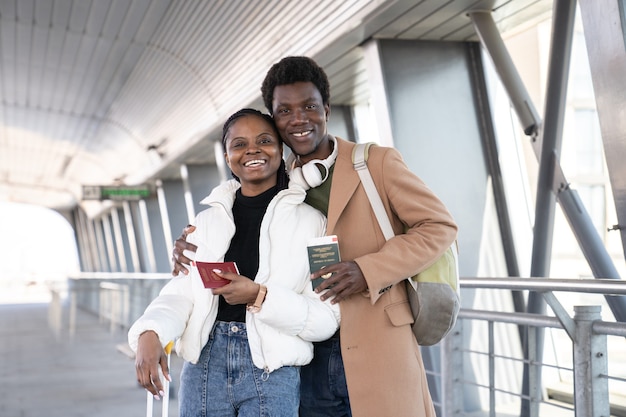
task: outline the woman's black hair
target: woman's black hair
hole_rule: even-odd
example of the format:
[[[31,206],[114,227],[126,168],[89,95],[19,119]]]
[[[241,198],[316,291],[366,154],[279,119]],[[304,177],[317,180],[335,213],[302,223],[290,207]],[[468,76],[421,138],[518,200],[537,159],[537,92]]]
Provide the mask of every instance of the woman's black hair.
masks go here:
[[[269,114],[263,113],[257,109],[247,108],[243,108],[231,115],[226,121],[223,126],[222,137],[222,147],[225,154],[226,152],[226,139],[229,129],[231,128],[235,121],[243,117],[250,116],[256,116],[265,120],[272,128],[279,142],[282,143],[282,140],[277,130],[273,119]],[[278,169],[277,176],[277,186],[279,191],[287,188],[289,180],[286,170],[284,159],[281,158],[281,163]],[[240,179],[231,171],[233,178],[240,182]]]
[[[271,67],[268,71],[261,87],[262,96],[264,103],[270,114],[274,113],[272,105],[274,90],[277,86],[296,83],[297,82],[310,82],[314,84],[321,96],[324,105],[329,104],[330,96],[330,85],[325,71],[311,58],[304,56],[289,56],[282,59]]]

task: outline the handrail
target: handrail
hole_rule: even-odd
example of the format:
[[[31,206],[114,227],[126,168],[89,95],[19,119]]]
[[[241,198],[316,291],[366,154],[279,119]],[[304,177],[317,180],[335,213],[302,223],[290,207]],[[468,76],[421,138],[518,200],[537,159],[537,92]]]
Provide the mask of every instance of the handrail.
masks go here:
[[[110,280],[119,279],[170,279],[174,276],[170,273],[159,273],[137,272],[88,272],[82,272],[70,274],[67,278],[76,280],[79,279],[106,279]]]
[[[442,398],[440,405],[446,416],[463,415],[463,386],[488,388],[488,411],[490,416],[496,416],[495,397],[498,392],[516,396],[531,403],[530,416],[540,416],[539,405],[547,405],[568,410],[587,410],[583,414],[595,417],[607,415],[626,415],[622,412],[614,413],[621,405],[616,397],[612,397],[617,403],[611,404],[608,382],[626,382],[622,375],[609,374],[607,336],[626,337],[626,322],[603,322],[600,314],[601,306],[575,305],[573,317],[560,303],[553,293],[562,292],[626,296],[626,281],[615,279],[574,279],[509,277],[497,278],[462,277],[459,282],[462,289],[535,291],[543,295],[556,316],[519,312],[465,308],[461,308],[455,328],[443,341],[441,362]],[[528,359],[499,353],[496,342],[501,336],[495,333],[503,329],[497,323],[525,326],[528,346],[534,346],[538,328],[563,328],[570,337],[572,344],[572,367],[559,368],[572,373],[573,378],[571,400],[572,408],[565,403],[548,402],[540,396],[528,397],[509,388],[498,386],[495,374],[498,362],[523,360],[529,364],[532,384],[541,384],[541,367],[549,365],[540,362],[531,349]],[[483,355],[488,359],[480,359],[488,365],[488,371],[482,370],[481,377],[472,382],[458,377],[457,370],[463,367],[464,356]],[[481,342],[477,345],[467,345],[463,322],[469,323],[477,320],[487,323],[486,335],[481,334]],[[486,327],[471,327],[471,333]],[[475,348],[485,344],[484,348]]]
[[[626,323],[603,322],[599,317],[587,321],[580,313],[577,317],[563,317],[566,313],[562,307],[555,312],[557,317],[522,312],[518,313],[498,310],[478,310],[467,307],[460,310],[456,328],[442,341],[441,373],[430,371],[430,375],[441,377],[443,398],[439,405],[448,410],[457,410],[447,415],[462,415],[456,412],[464,408],[448,402],[458,400],[463,397],[462,392],[463,378],[458,378],[458,369],[463,368],[463,355],[484,354],[469,347],[464,340],[462,322],[486,321],[489,329],[489,346],[486,352],[489,359],[490,375],[495,372],[495,367],[504,360],[496,348],[495,342],[499,338],[493,333],[502,328],[496,323],[505,323],[528,327],[528,337],[533,337],[535,328],[564,328],[572,338],[573,346],[587,349],[593,343],[597,350],[597,341],[602,341],[607,335],[626,337]],[[551,301],[551,307],[559,307],[552,293],[561,291],[568,292],[626,295],[626,281],[610,279],[577,279],[498,277],[491,278],[461,277],[460,282],[461,289],[510,290],[537,291]],[[147,288],[157,288],[173,277],[168,273],[102,273],[86,272],[70,277],[74,279],[86,279],[85,285],[93,290],[113,290],[121,288],[115,278],[122,278],[121,283],[130,285],[132,297],[123,302],[144,308],[154,290],[146,291]],[[606,385],[610,379],[614,384],[621,376],[610,375],[602,366],[607,357],[606,348],[602,348],[602,355],[585,356],[585,363],[593,363],[595,374],[602,376],[591,380],[582,374],[579,366],[571,370],[577,379],[585,381],[581,386],[594,386],[605,393],[599,397],[607,404],[609,400]],[[490,390],[490,402],[496,392],[505,392],[498,387],[494,376],[489,382]],[[68,289],[74,298],[78,292],[87,290],[82,285]],[[542,364],[531,358],[530,363],[535,369],[548,364]],[[532,398],[533,404],[546,403],[540,398]],[[104,278],[109,282],[96,283],[97,279]],[[143,279],[150,282],[143,284],[134,281]],[[510,359],[516,361],[521,359],[512,354]],[[581,400],[577,398],[577,405],[582,405]],[[494,406],[489,412],[496,412]],[[159,283],[156,279],[161,279],[164,283]],[[76,304],[75,298],[71,306]]]
[[[626,295],[626,281],[611,279],[569,279],[547,278],[522,278],[518,277],[502,278],[460,277],[460,284],[462,288],[508,289],[509,290],[526,290],[540,292],[555,291],[574,292],[593,293],[611,295]]]

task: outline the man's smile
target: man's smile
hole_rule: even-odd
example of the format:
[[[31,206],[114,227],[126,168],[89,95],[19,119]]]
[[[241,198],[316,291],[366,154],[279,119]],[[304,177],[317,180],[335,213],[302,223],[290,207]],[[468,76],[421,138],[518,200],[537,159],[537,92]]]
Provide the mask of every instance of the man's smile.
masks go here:
[[[305,130],[307,131],[297,132],[292,132],[291,135],[297,137],[303,137],[313,132],[311,131],[313,130]]]

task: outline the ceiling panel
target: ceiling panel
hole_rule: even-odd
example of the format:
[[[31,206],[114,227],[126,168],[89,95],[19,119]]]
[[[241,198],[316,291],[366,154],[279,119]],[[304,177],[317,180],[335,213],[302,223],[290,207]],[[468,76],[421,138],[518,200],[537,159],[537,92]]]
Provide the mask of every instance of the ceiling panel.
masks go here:
[[[40,27],[49,26],[51,22],[52,10],[53,6],[53,2],[38,1],[36,2],[33,1],[34,5],[34,25]],[[19,4],[28,3],[28,1],[24,1]]]
[[[267,69],[282,56],[303,54],[316,57],[326,69],[332,84],[332,104],[361,104],[369,99],[368,78],[359,44],[370,38],[458,40],[477,39],[465,11],[477,7],[493,7],[499,27],[510,28],[550,11],[552,2],[525,0],[488,1],[484,0],[313,0],[305,2],[286,0],[230,1],[118,0],[0,0],[0,199],[40,204],[65,210],[80,202],[81,184],[108,184],[121,180],[129,183],[149,181],[156,177],[179,176],[179,163],[214,163],[213,141],[219,138],[224,117],[243,106],[262,107],[259,87]],[[156,146],[162,161],[148,157],[147,147]]]
[[[69,19],[73,1],[71,0],[56,0],[54,4],[52,15],[52,25],[58,27],[67,27]]]
[[[497,23],[500,31],[506,33],[517,28],[525,28],[529,25],[538,20],[542,20],[548,18],[552,12],[552,2],[540,0],[522,0],[520,4],[514,1],[506,3],[501,7],[494,10],[494,19]]]
[[[108,9],[102,30],[100,35],[107,38],[114,39],[118,38],[129,39],[121,29],[130,6],[135,1],[112,1]]]
[[[423,24],[437,12],[444,8],[454,0],[425,0],[416,3],[416,4],[384,28],[376,33],[376,37],[379,38],[393,39],[398,37],[415,27]]]
[[[97,37],[101,35],[106,19],[108,15],[108,11],[110,7],[110,1],[99,1],[91,1],[89,5],[90,5],[89,13],[85,21],[85,35],[92,37]]]
[[[92,0],[87,0],[85,1],[73,2],[71,6],[71,14],[69,20],[68,26],[69,32],[82,33],[84,32],[86,26],[86,22],[89,15],[92,2]]]

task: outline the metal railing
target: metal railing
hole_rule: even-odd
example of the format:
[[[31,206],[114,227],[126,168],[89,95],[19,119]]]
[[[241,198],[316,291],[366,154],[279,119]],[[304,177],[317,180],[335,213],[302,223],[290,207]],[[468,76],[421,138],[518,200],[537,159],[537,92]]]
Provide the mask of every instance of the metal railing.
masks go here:
[[[110,332],[119,329],[127,329],[139,317],[150,302],[155,298],[162,287],[172,278],[169,273],[83,273],[75,276],[69,277],[67,286],[50,288],[51,296],[48,312],[48,320],[51,328],[58,338],[67,330],[70,340],[74,336],[76,328],[76,314],[79,309],[98,315],[100,323],[108,324]],[[65,316],[63,305],[66,301],[69,305],[69,312]],[[64,300],[63,294],[67,294],[67,301]]]
[[[542,293],[556,316],[509,312],[500,309],[484,310],[461,308],[455,329],[439,344],[441,351],[441,373],[428,372],[441,379],[441,401],[436,404],[442,416],[502,416],[500,399],[513,397],[518,403],[526,399],[530,404],[530,417],[571,415],[593,417],[614,415],[626,417],[626,408],[620,409],[611,400],[610,383],[617,383],[626,388],[626,379],[610,373],[616,367],[607,350],[607,337],[626,338],[626,323],[601,321],[599,306],[575,306],[571,317],[556,297],[553,292],[589,293],[616,296],[626,294],[626,281],[606,280],[507,278],[461,278],[462,290],[485,290],[534,291]],[[76,310],[80,308],[98,315],[109,323],[111,330],[119,326],[125,329],[135,320],[171,277],[167,274],[84,274],[72,278],[67,288],[70,304],[69,331],[73,336]],[[552,368],[571,373],[573,381],[567,384],[566,400],[556,401],[550,399],[546,389],[529,391],[544,393],[540,398],[522,395],[520,385],[509,381],[522,375],[507,375],[508,383],[502,385],[501,368],[518,367],[528,365],[531,384],[541,385],[541,371]],[[571,341],[572,367],[539,361],[532,348],[525,360],[521,347],[519,328],[527,329],[523,333],[529,347],[535,346],[534,342],[537,332],[547,329],[562,329]],[[479,390],[487,392],[487,405],[478,412],[465,410],[463,397]],[[62,328],[62,313],[59,294],[53,294],[50,310],[50,324]],[[482,338],[479,350],[469,341],[475,337]],[[626,360],[618,367],[626,377]],[[541,412],[543,405],[550,405],[552,412]],[[509,410],[507,415],[519,415],[519,410]],[[462,370],[472,366],[476,375]],[[556,414],[553,410],[554,406],[562,411]]]
[[[110,325],[110,332],[114,331],[116,327],[123,327],[127,325],[129,321],[129,309],[130,305],[129,298],[129,285],[106,281],[99,284],[99,319],[100,323],[108,321]]]
[[[524,400],[530,402],[530,417],[540,416],[540,406],[549,405],[561,410],[560,415],[595,417],[614,415],[626,415],[618,406],[611,406],[609,382],[626,382],[624,378],[610,374],[610,361],[607,343],[607,336],[626,337],[626,323],[601,321],[600,306],[574,306],[574,315],[570,316],[553,292],[572,292],[611,295],[626,295],[626,282],[615,280],[544,279],[522,278],[463,278],[460,286],[465,289],[511,290],[519,291],[524,290],[541,292],[556,316],[462,308],[456,326],[441,343],[441,370],[442,392],[441,415],[445,417],[471,415],[464,410],[464,393],[473,390],[488,390],[488,405],[481,415],[496,416],[498,411],[496,407],[498,395],[516,397],[519,403]],[[573,376],[570,395],[571,403],[547,399],[545,388],[529,392],[545,392],[542,397],[526,396],[507,387],[498,386],[496,375],[499,366],[506,362],[529,365],[530,385],[541,386],[542,369],[552,367],[571,372]],[[572,344],[572,368],[539,362],[533,348],[538,330],[547,328],[564,329]],[[523,326],[529,352],[525,360],[519,348],[519,356],[499,352],[496,345],[499,340],[497,331],[503,329],[505,325]],[[471,349],[467,333],[470,328],[475,332],[479,322],[486,323],[486,337],[486,350]],[[469,381],[461,371],[474,357],[479,357],[488,364],[486,369],[481,369],[482,376]],[[557,415],[552,412],[544,415]]]

